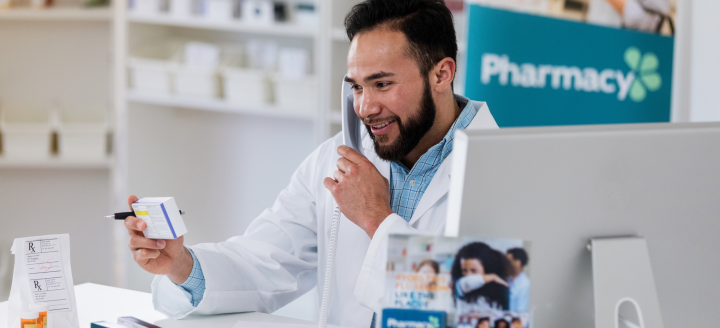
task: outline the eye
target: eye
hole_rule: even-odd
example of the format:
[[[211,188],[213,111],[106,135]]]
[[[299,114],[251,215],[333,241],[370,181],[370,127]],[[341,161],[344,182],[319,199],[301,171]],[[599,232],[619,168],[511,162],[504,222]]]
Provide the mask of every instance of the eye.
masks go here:
[[[363,88],[360,85],[354,84],[352,86],[351,84],[351,89],[355,91],[360,90]]]
[[[376,84],[378,88],[383,88],[388,86],[392,83],[388,82],[380,82]]]

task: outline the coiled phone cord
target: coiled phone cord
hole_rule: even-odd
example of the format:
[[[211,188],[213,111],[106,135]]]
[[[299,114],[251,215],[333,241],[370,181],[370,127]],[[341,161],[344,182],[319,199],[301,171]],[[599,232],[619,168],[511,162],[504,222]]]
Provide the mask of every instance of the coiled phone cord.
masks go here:
[[[328,251],[326,267],[322,300],[320,309],[318,327],[321,328],[326,328],[329,309],[329,303],[331,296],[332,287],[334,276],[335,259],[339,229],[339,224],[341,212],[337,206],[334,211],[331,223],[330,235],[328,247]]]

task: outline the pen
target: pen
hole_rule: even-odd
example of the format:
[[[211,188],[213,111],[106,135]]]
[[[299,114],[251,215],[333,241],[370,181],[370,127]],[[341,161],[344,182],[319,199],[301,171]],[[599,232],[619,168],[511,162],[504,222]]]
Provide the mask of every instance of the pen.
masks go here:
[[[131,216],[135,216],[135,213],[133,212],[120,212],[105,216],[105,218],[119,220],[124,220],[128,217]],[[184,211],[180,210],[179,209],[180,215],[184,215],[185,213]]]

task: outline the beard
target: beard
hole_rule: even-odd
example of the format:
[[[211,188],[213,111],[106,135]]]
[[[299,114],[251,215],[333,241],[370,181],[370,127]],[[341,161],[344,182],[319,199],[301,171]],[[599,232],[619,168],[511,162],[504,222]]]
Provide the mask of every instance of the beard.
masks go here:
[[[418,144],[422,138],[432,127],[435,121],[436,107],[432,97],[429,83],[429,79],[425,78],[424,89],[419,109],[415,111],[415,115],[408,118],[407,122],[403,122],[397,115],[393,117],[399,128],[399,134],[396,140],[392,143],[388,145],[380,145],[389,139],[386,135],[375,136],[372,132],[370,125],[365,125],[374,142],[375,151],[380,158],[389,161],[399,162],[403,158],[409,154]]]

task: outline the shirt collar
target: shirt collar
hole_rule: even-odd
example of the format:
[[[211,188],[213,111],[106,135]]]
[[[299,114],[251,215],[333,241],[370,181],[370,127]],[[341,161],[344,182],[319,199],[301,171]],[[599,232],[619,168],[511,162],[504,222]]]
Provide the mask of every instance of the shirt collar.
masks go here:
[[[451,126],[445,137],[440,142],[429,149],[426,153],[422,155],[418,162],[425,160],[426,162],[428,156],[437,156],[438,148],[442,151],[438,154],[442,155],[438,164],[442,162],[452,151],[455,131],[466,129],[470,124],[479,110],[473,106],[471,101],[468,98],[455,94],[454,98],[459,107],[463,108],[459,116]],[[405,165],[398,161],[399,162],[392,162],[406,171],[411,171]]]

